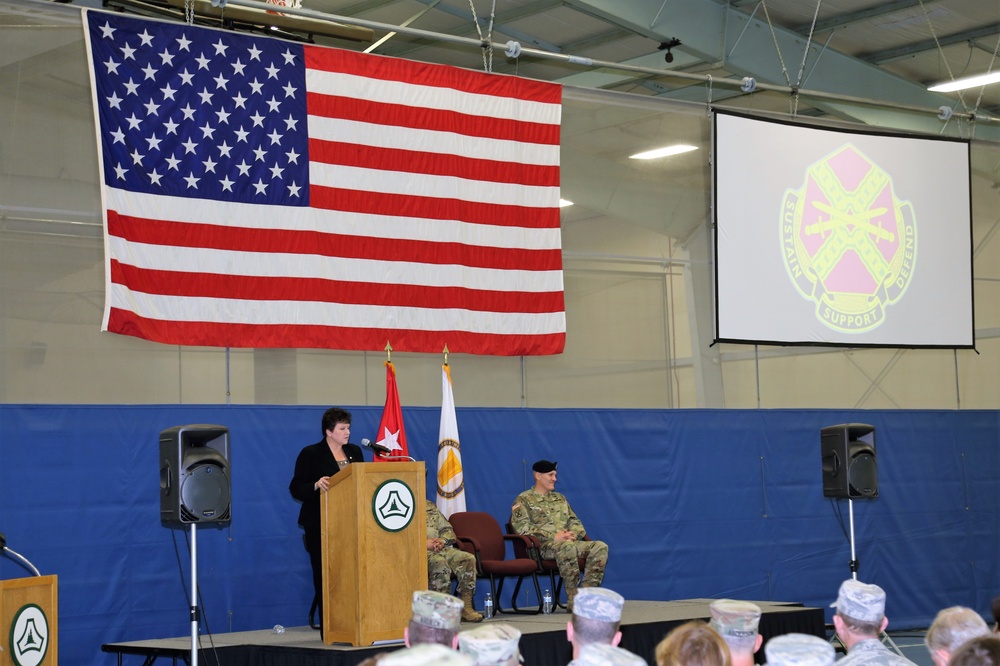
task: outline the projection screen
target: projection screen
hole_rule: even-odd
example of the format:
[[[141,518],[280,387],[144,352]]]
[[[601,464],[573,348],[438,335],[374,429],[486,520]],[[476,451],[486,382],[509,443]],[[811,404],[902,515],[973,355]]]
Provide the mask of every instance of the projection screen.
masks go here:
[[[962,348],[974,346],[970,150],[968,141],[855,132],[759,119],[717,111],[714,126],[714,162],[716,341],[760,344]]]

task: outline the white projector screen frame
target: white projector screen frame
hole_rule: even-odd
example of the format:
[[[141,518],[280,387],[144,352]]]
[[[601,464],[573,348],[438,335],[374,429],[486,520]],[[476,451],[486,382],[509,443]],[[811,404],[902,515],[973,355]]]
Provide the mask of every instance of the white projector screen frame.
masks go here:
[[[714,115],[714,213],[716,342],[759,344],[945,348],[970,348],[974,346],[970,148],[969,141],[859,132],[767,120],[718,111]]]

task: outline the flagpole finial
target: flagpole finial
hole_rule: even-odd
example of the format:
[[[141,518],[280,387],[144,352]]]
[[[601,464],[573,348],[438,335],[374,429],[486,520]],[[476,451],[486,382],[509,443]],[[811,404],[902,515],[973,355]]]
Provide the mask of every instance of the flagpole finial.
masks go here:
[[[444,345],[443,351],[444,361],[444,365],[448,365],[448,360],[449,350],[447,344]]]
[[[387,354],[387,362],[391,362],[391,353],[393,348],[392,347],[389,341],[387,339],[387,342],[385,348],[384,348]]]

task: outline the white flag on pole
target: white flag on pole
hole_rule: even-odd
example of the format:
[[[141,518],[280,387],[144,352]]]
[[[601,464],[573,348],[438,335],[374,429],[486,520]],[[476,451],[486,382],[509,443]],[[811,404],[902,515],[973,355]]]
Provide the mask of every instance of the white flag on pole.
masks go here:
[[[450,517],[453,513],[466,511],[464,479],[455,406],[449,365],[445,363],[442,367],[442,405],[439,435],[437,485],[437,506],[445,517]]]

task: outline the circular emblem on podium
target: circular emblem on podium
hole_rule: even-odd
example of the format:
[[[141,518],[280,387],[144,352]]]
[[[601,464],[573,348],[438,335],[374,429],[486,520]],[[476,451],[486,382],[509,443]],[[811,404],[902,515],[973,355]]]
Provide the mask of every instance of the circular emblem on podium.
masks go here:
[[[45,658],[49,644],[49,625],[47,617],[40,607],[34,604],[27,604],[19,609],[14,616],[10,626],[9,643],[12,661],[17,666],[38,666]]]
[[[402,530],[408,526],[413,519],[416,502],[413,492],[407,484],[397,479],[391,479],[382,483],[375,491],[372,501],[372,514],[378,525],[387,531],[394,532]]]

